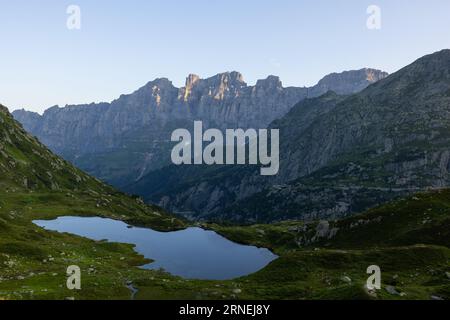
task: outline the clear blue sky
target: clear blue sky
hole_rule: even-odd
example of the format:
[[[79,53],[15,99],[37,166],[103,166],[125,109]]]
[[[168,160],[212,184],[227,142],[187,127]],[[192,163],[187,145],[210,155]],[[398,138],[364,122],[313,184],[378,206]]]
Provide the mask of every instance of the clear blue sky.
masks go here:
[[[123,93],[129,93],[156,77],[168,77],[178,86],[183,85],[187,75],[192,72],[204,77],[225,71],[239,70],[249,84],[272,73],[279,76],[285,85],[301,86],[314,84],[327,73],[372,66],[392,73],[421,56],[445,48],[450,48],[450,1],[444,0],[230,0],[223,1],[209,0],[88,0],[18,0],[12,1],[0,0],[0,102],[13,109],[22,108],[41,112],[50,106],[105,101],[111,101]],[[79,5],[82,13],[82,28],[78,32],[66,29],[66,9],[69,4]],[[380,6],[382,13],[382,29],[378,31],[366,29],[367,7],[372,4]]]

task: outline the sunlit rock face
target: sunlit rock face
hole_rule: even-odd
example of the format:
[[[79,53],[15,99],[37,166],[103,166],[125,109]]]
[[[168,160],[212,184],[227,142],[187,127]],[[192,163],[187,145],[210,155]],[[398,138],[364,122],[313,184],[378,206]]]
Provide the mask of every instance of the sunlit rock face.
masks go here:
[[[190,128],[195,120],[202,120],[205,127],[226,128],[265,128],[274,120],[282,117],[298,102],[308,97],[318,96],[330,90],[346,94],[353,93],[386,76],[385,72],[365,69],[327,76],[317,85],[311,88],[284,87],[278,77],[270,76],[266,79],[260,80],[253,86],[248,85],[239,72],[227,72],[205,79],[193,74],[187,76],[185,87],[177,88],[166,78],[155,79],[131,94],[121,96],[112,102],[84,105],[70,105],[63,108],[56,106],[49,109],[42,115],[21,110],[14,112],[14,117],[31,133],[36,136],[52,150],[91,174],[118,187],[129,184],[151,171],[162,167],[170,163],[170,133],[177,128]]]

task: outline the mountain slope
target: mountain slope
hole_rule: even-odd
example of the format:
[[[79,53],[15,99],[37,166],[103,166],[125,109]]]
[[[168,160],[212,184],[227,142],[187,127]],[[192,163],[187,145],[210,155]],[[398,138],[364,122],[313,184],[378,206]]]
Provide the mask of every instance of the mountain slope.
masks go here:
[[[252,211],[259,211],[271,203],[270,210],[277,211],[280,219],[297,216],[299,213],[314,218],[340,215],[352,212],[356,212],[399,196],[431,188],[442,188],[449,185],[449,153],[450,137],[448,133],[450,125],[450,50],[445,50],[435,54],[427,56],[358,94],[350,97],[338,104],[334,110],[317,120],[304,137],[295,141],[300,145],[315,141],[305,152],[309,155],[315,155],[313,163],[300,159],[299,168],[310,168],[311,163],[315,169],[311,175],[305,169],[298,171],[300,179],[280,188],[271,188],[256,196],[254,200],[249,200],[236,204],[235,209],[244,208],[247,204],[259,202],[259,208],[252,207]],[[310,205],[305,201],[315,198],[316,204]],[[322,167],[320,162],[328,164]]]
[[[284,117],[270,126],[280,129],[280,172],[277,177],[271,178],[260,177],[256,170],[237,169],[233,172],[228,167],[226,176],[217,170],[216,176],[224,176],[217,185],[209,182],[217,182],[214,175],[197,173],[201,180],[179,188],[175,185],[157,193],[146,193],[145,181],[151,182],[156,173],[138,181],[135,189],[130,189],[152,201],[178,212],[188,212],[192,215],[243,221],[273,221],[295,218],[312,219],[341,216],[361,211],[399,196],[431,188],[441,188],[449,185],[449,165],[450,87],[450,50],[444,50],[424,57],[394,74],[376,83],[359,93],[345,97],[330,94],[301,102]],[[211,195],[208,207],[198,204],[196,199],[204,197]]]
[[[358,91],[372,83],[386,77],[386,73],[371,68],[329,75],[312,88],[283,87],[279,78],[274,76],[259,81],[253,86],[248,86],[239,72],[223,73],[204,80],[195,75],[188,76],[185,87],[177,88],[167,79],[154,80],[130,95],[123,95],[111,103],[107,103],[49,108],[42,116],[22,110],[13,113],[29,132],[37,137],[54,152],[75,164],[78,167],[102,180],[119,187],[129,184],[150,172],[170,164],[171,134],[175,129],[182,128],[192,129],[194,120],[202,120],[205,127],[226,128],[266,128],[272,121],[285,115],[295,103],[303,99],[320,95],[331,89],[341,93],[352,93]]]
[[[163,230],[175,228],[183,224],[179,221],[174,219],[159,208],[145,205],[138,199],[133,199],[117,191],[94,178],[89,176],[53,154],[37,140],[26,132],[13,118],[5,107],[0,105],[0,195],[0,209],[14,205],[15,201],[24,205],[28,199],[36,205],[44,205],[48,201],[48,208],[51,209],[52,204],[61,207],[58,200],[63,203],[80,201],[92,206],[84,215],[96,212],[116,218],[115,212],[122,212],[123,219],[143,224],[148,224]],[[64,211],[73,210],[76,214],[81,208],[67,206]],[[39,202],[40,197],[46,200]],[[60,212],[52,212],[56,216]]]
[[[66,234],[59,234],[47,231],[33,224],[32,221],[38,219],[53,219],[60,216],[91,216],[106,217],[124,221],[130,224],[150,227],[164,232],[186,227],[184,222],[166,213],[160,208],[146,205],[139,199],[129,197],[87,175],[53,154],[45,147],[29,134],[15,121],[6,108],[0,105],[0,299],[63,299],[74,296],[86,299],[128,299],[130,292],[125,284],[136,271],[133,266],[149,263],[142,257],[137,255],[129,245],[92,241]],[[65,285],[67,280],[66,273],[67,266],[77,264],[83,272],[83,290],[76,292],[68,290]]]
[[[131,282],[138,291],[136,299],[382,299],[413,299],[450,298],[449,281],[449,191],[422,194],[386,205],[356,217],[339,221],[292,222],[244,227],[207,226],[236,241],[270,247],[281,257],[260,271],[245,277],[228,281],[205,281],[187,280],[172,276],[162,271],[146,270],[136,267],[149,262],[136,254],[130,245],[94,241],[44,230],[31,223],[35,219],[48,219],[63,215],[94,215],[110,217],[165,230],[182,227],[182,223],[155,208],[150,208],[117,192],[84,174],[53,155],[16,124],[5,108],[0,107],[2,186],[0,190],[0,299],[129,299],[130,292],[127,286]],[[377,293],[369,292],[363,288],[367,278],[366,268],[375,263],[382,268],[383,289]],[[65,288],[67,266],[75,263],[83,270],[82,291],[70,291]],[[70,184],[78,176],[82,177],[79,184]],[[34,183],[22,184],[24,177]],[[50,170],[47,179],[41,170]]]
[[[8,110],[4,106],[0,106],[0,170],[2,179],[0,180],[1,190],[6,192],[51,190],[55,191],[70,190],[86,190],[90,188],[100,192],[111,192],[112,188],[108,187],[88,176],[65,161],[51,153],[46,147],[41,144],[33,137],[24,131],[9,114]]]
[[[270,224],[261,224],[245,226],[209,224],[204,224],[235,241],[242,243],[250,243],[263,247],[268,247],[281,254],[294,249],[308,248],[355,249],[364,249],[409,246],[421,244],[450,247],[450,189],[441,189],[443,190],[418,193],[411,196],[395,200],[353,216],[341,219],[302,221],[291,220]]]
[[[319,115],[326,113],[333,109],[345,97],[329,92],[319,98],[307,99],[296,105],[289,113],[286,119],[290,119],[285,126],[277,126],[271,125],[271,127],[282,128],[280,132],[281,167],[279,175],[275,177],[262,177],[259,173],[259,168],[252,166],[231,166],[227,165],[205,166],[177,166],[173,165],[150,173],[136,182],[124,187],[124,190],[130,193],[142,195],[146,201],[159,204],[174,212],[180,213],[195,218],[207,214],[214,215],[237,201],[242,200],[260,191],[266,186],[277,183],[286,170],[296,168],[295,162],[288,167],[283,165],[284,157],[290,150],[298,151],[295,142]],[[253,217],[248,216],[248,221],[252,221]]]
[[[245,278],[251,290],[244,289],[249,298],[252,290],[262,292],[267,297],[275,297],[290,288],[290,297],[308,297],[314,299],[427,299],[435,298],[450,299],[450,228],[450,190],[445,190],[417,194],[411,197],[391,202],[350,218],[340,220],[303,222],[291,221],[267,225],[235,226],[207,225],[212,229],[237,242],[272,248],[280,257],[279,259],[260,272]],[[368,276],[366,270],[369,265],[378,265],[382,270],[382,290],[369,293],[365,287]],[[264,290],[261,282],[271,286],[269,290]]]

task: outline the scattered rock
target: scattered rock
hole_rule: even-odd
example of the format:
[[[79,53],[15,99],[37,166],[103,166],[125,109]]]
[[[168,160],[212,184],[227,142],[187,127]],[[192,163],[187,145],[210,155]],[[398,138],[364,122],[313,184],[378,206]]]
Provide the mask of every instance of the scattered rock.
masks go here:
[[[328,236],[330,228],[330,225],[328,221],[322,221],[317,225],[316,232],[316,238],[324,238]]]
[[[340,280],[348,284],[352,283],[352,279],[351,278],[347,276],[344,276],[340,278]]]
[[[400,297],[400,292],[397,291],[395,287],[391,286],[386,286],[386,288],[385,288],[388,293],[392,295],[399,295]]]

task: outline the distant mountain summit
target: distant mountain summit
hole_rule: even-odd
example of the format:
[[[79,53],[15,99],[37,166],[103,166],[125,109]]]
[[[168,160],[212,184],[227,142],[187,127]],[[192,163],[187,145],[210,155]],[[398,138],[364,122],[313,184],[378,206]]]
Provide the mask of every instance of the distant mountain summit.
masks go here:
[[[270,76],[266,79],[260,80],[253,86],[247,85],[239,72],[227,72],[205,79],[193,74],[188,76],[184,87],[178,89],[167,79],[163,78],[152,81],[131,94],[121,96],[111,103],[67,106],[63,108],[53,107],[45,111],[43,115],[20,110],[16,111],[12,114],[31,133],[36,136],[53,151],[89,173],[116,186],[125,186],[150,172],[170,164],[171,132],[177,128],[191,128],[194,120],[201,120],[206,127],[224,128],[266,128],[273,120],[283,117],[297,103],[305,98],[318,96],[330,90],[345,94],[354,93],[387,76],[385,72],[369,69],[330,75],[311,88],[284,87],[278,77]]]
[[[359,93],[345,96],[330,92],[322,96],[301,101],[283,117],[271,123],[270,127],[280,128],[280,171],[278,176],[271,178],[260,177],[256,169],[247,167],[185,168],[170,167],[149,174],[127,188],[131,192],[143,195],[151,202],[158,203],[171,210],[198,218],[222,218],[228,220],[264,222],[291,219],[334,219],[364,210],[398,197],[424,190],[450,187],[450,50],[444,50],[419,59],[410,65],[368,87]]]
[[[328,91],[333,91],[338,94],[344,95],[361,91],[367,87],[368,85],[379,81],[387,77],[388,73],[374,69],[366,68],[355,71],[347,71],[340,73],[333,73],[325,77],[313,88],[311,97],[317,96]]]

